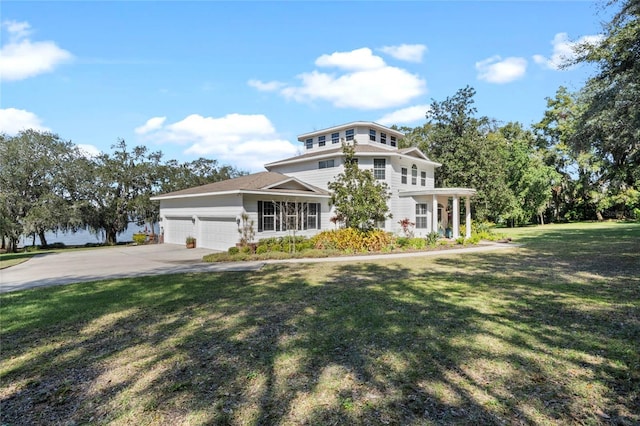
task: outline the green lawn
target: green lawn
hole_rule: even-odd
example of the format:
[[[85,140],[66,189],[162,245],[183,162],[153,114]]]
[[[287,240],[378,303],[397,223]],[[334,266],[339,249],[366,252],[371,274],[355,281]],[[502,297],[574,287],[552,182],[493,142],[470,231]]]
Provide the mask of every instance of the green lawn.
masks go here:
[[[290,424],[640,424],[640,224],[605,223],[561,225],[505,230],[521,247],[486,253],[372,261],[268,266],[259,272],[173,275],[104,281],[0,295],[1,344],[0,375],[0,424]]]

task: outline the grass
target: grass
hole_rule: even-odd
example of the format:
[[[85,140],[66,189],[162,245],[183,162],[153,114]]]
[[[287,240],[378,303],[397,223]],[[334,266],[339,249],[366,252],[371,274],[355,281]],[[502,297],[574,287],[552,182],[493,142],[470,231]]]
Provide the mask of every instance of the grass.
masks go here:
[[[275,424],[286,425],[313,424],[640,424],[640,224],[553,225],[504,231],[523,247],[497,252],[374,261],[271,265],[258,272],[170,275],[96,282],[3,294],[1,299],[0,418],[2,424]]]

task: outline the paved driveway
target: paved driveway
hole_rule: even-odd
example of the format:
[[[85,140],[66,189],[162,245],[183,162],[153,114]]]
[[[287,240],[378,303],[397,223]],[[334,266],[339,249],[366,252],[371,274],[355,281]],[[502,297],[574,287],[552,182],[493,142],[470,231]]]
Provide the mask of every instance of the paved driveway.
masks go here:
[[[198,271],[258,270],[263,266],[263,262],[221,263],[203,263],[201,259],[205,255],[214,251],[206,249],[187,249],[182,245],[162,244],[138,246],[119,246],[107,248],[44,254],[35,257],[24,263],[8,268],[0,270],[0,293],[37,287],[116,278]]]

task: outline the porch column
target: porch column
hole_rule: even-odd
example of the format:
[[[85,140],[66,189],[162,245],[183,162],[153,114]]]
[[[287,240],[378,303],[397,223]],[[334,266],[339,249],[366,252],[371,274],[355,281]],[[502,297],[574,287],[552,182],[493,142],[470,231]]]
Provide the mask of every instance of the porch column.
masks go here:
[[[432,232],[438,232],[438,201],[437,197],[434,193],[432,196]]]
[[[465,238],[471,238],[471,234],[472,228],[471,224],[472,222],[471,216],[470,201],[471,196],[469,195],[468,195],[465,200],[465,204],[466,214],[465,223],[466,233]]]
[[[453,238],[459,238],[460,213],[459,202],[459,197],[456,195],[454,195],[452,201],[452,213],[453,213],[452,217],[453,223],[452,228]]]

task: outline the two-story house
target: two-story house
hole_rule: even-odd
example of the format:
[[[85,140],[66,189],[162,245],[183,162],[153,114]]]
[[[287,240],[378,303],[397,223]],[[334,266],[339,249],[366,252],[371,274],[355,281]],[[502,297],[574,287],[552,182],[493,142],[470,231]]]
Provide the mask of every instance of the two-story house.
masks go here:
[[[293,234],[311,236],[323,230],[336,229],[331,220],[335,213],[329,201],[328,183],[345,169],[341,142],[350,143],[357,142],[355,155],[359,167],[371,170],[377,180],[386,182],[390,190],[389,207],[393,217],[377,225],[388,231],[401,234],[400,220],[407,218],[415,224],[414,235],[420,236],[450,228],[454,237],[459,237],[461,201],[465,201],[465,223],[471,224],[470,198],[476,190],[468,188],[434,188],[434,171],[440,164],[431,160],[417,148],[397,148],[403,133],[373,122],[354,122],[304,134],[298,137],[305,152],[300,155],[264,165],[267,171],[157,196],[152,199],[160,201],[161,228],[166,243],[183,244],[187,236],[195,236],[199,247],[224,250],[238,243],[242,215],[246,213],[255,224],[256,240]],[[470,237],[471,227],[466,226],[466,236]]]

